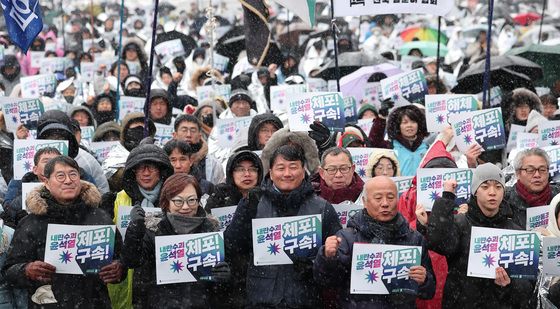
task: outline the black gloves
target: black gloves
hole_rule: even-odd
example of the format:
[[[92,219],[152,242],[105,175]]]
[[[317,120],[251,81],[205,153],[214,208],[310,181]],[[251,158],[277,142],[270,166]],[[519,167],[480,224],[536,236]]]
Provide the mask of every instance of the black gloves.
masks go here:
[[[134,206],[131,211],[130,214],[130,222],[127,230],[127,234],[130,232],[132,232],[139,236],[143,235],[145,231],[145,222],[144,224],[145,216],[145,211],[142,207],[138,206]]]
[[[315,141],[319,151],[319,153],[331,147],[335,146],[336,134],[331,132],[324,124],[316,120],[310,126],[311,130],[308,134]]]
[[[248,196],[248,207],[256,210],[261,196],[262,196],[263,190],[258,186],[249,191]]]
[[[223,283],[229,281],[231,276],[231,271],[229,266],[228,263],[224,262],[218,262],[212,269],[212,281],[219,282]]]
[[[381,102],[380,110],[379,108],[379,113],[383,118],[387,118],[388,114],[389,114],[389,110],[393,108],[395,104],[391,99],[386,99]]]

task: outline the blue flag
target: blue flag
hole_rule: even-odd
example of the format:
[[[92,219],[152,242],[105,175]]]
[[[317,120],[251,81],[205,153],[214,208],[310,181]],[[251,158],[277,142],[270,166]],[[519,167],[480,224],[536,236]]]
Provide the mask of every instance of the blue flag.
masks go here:
[[[43,27],[41,8],[39,4],[39,0],[0,0],[1,5],[4,11],[4,15],[9,35],[12,41],[25,53]]]

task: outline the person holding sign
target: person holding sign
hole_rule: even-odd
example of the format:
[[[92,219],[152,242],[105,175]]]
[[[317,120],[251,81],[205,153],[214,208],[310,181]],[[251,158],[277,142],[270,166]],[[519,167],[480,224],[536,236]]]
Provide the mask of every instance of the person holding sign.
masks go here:
[[[218,302],[217,295],[212,295],[212,286],[217,282],[226,282],[230,276],[229,266],[224,262],[217,263],[212,269],[212,274],[210,278],[197,278],[198,282],[168,284],[160,285],[156,284],[156,266],[155,237],[160,236],[215,232],[219,230],[219,224],[216,219],[207,215],[199,203],[201,195],[201,191],[197,181],[194,177],[185,173],[178,173],[168,178],[163,185],[159,200],[159,204],[163,212],[162,216],[146,217],[144,210],[138,204],[131,212],[131,221],[127,230],[123,252],[123,261],[127,267],[134,268],[133,295],[133,307],[138,308],[212,308],[212,302]]]
[[[505,198],[511,210],[511,215],[515,223],[524,229],[526,226],[526,212],[528,207],[543,206],[548,205],[554,196],[560,193],[560,187],[556,184],[550,185],[549,172],[550,160],[546,152],[540,148],[524,149],[516,155],[513,164],[517,180],[515,186],[507,188],[505,194]]]
[[[427,236],[429,249],[446,256],[448,264],[448,272],[443,297],[443,308],[525,308],[530,306],[533,284],[528,280],[510,278],[503,267],[496,267],[496,280],[491,280],[467,276],[467,270],[470,248],[471,230],[472,226],[517,230],[523,229],[507,217],[503,202],[505,181],[502,171],[490,162],[477,166],[473,174],[471,188],[472,195],[469,204],[468,212],[464,214],[453,215],[455,207],[455,190],[457,186],[457,181],[452,179],[444,181],[444,191],[441,198],[436,199],[429,219]]]
[[[54,266],[43,261],[45,256],[47,226],[51,223],[73,225],[111,225],[112,221],[109,215],[98,207],[101,200],[101,194],[94,185],[80,180],[79,166],[74,160],[67,156],[60,156],[49,160],[44,169],[45,184],[32,191],[27,199],[29,215],[22,220],[14,235],[12,246],[3,269],[8,282],[15,287],[28,289],[30,305],[32,295],[43,285],[50,284],[52,288],[52,293],[57,302],[57,308],[112,308],[108,293],[106,284],[119,282],[123,279],[124,269],[118,258],[120,254],[120,237],[115,237],[116,244],[111,263],[101,268],[98,273],[83,275],[69,275],[57,274]]]
[[[232,221],[224,233],[227,257],[249,252],[255,255],[252,232],[252,219],[267,218],[276,218],[311,215],[320,215],[321,223],[322,241],[336,233],[341,227],[337,214],[332,205],[316,195],[305,171],[306,158],[301,147],[297,144],[283,145],[275,150],[270,158],[270,171],[265,178],[261,187],[249,191],[248,197],[242,200],[238,206]],[[301,255],[287,254],[293,264],[255,266],[253,262],[249,266],[247,276],[247,308],[320,308],[322,304],[319,288],[312,278],[312,267],[318,248],[306,248],[302,244],[300,249]]]
[[[435,278],[427,248],[426,242],[422,235],[409,227],[407,222],[397,209],[397,188],[394,182],[386,176],[377,176],[366,183],[363,197],[364,209],[351,218],[346,229],[338,231],[336,235],[328,237],[324,246],[320,249],[314,264],[314,275],[316,282],[323,283],[336,287],[343,286],[338,297],[339,305],[344,308],[374,308],[378,307],[409,308],[415,308],[415,298],[428,299],[432,298],[435,292]],[[364,295],[350,294],[350,284],[352,255],[354,243],[373,243],[397,245],[418,246],[422,247],[422,256],[420,266],[411,266],[408,275],[408,280],[413,281],[417,284],[417,294],[411,294],[401,293],[397,295]],[[385,279],[381,277],[373,280]]]

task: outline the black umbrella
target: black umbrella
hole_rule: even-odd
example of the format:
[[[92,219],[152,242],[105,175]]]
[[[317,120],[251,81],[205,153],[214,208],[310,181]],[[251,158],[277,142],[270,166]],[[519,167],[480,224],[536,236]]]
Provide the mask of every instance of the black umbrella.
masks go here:
[[[229,34],[226,33],[218,42],[216,46],[216,51],[217,53],[230,59],[228,67],[228,71],[232,71],[234,63],[237,63],[239,55],[245,48],[245,35],[242,35],[231,37],[224,40],[221,40]],[[270,45],[267,55],[262,64],[263,66],[267,66],[273,63],[278,64],[282,62],[283,57],[280,49],[277,43],[273,41]]]
[[[156,38],[155,45],[157,45],[163,42],[164,42],[176,39],[180,39],[183,46],[185,52],[187,56],[191,53],[191,51],[197,47],[197,43],[196,42],[192,37],[180,32],[176,31],[177,30],[174,30],[160,34],[158,34]]]
[[[509,55],[491,57],[491,84],[495,86],[502,83],[503,89],[514,89],[518,87],[523,87],[528,85],[533,89],[533,81],[543,78],[543,71],[541,66],[531,61],[521,57]],[[457,80],[458,84],[452,91],[456,93],[477,93],[482,91],[483,80],[485,71],[485,58],[474,64],[459,76]],[[516,82],[520,84],[516,87]],[[509,76],[510,80],[507,79]]]
[[[362,67],[367,66],[372,66],[387,62],[384,58],[378,55],[372,55],[359,51],[357,52],[348,52],[340,54],[338,59],[340,71],[340,79],[344,76],[352,73]],[[331,59],[323,65],[319,71],[315,76],[322,78],[326,80],[332,80],[336,79],[335,64],[335,59]]]

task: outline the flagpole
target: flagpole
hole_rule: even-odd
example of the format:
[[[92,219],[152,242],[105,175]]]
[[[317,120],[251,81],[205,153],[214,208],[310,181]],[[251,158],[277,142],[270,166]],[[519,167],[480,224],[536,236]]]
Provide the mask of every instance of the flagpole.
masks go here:
[[[436,66],[436,83],[439,83],[439,79],[440,61],[440,50],[441,30],[441,16],[438,16],[438,28],[437,47]]]
[[[94,43],[95,34],[94,19],[94,14],[93,9],[94,3],[93,5],[93,0],[90,0],[90,14],[91,32],[91,44],[93,47]],[[91,50],[91,47],[90,48]],[[89,50],[88,51],[89,53]]]
[[[116,100],[117,104],[115,105],[117,106],[116,110],[116,114],[119,115],[120,90],[121,78],[121,74],[122,52],[123,25],[124,13],[124,0],[121,0],[121,5],[119,14],[120,16],[120,23],[119,40],[119,44],[117,48],[117,79]]]
[[[152,27],[151,45],[150,50],[150,55],[148,71],[146,72],[147,76],[145,77],[146,81],[145,86],[147,90],[146,93],[146,99],[144,107],[145,118],[144,121],[144,137],[147,137],[149,134],[149,127],[148,129],[149,119],[150,99],[149,99],[151,91],[152,75],[153,66],[154,60],[155,49],[156,35],[157,22],[158,12],[159,0],[155,0],[154,9],[154,13]]]
[[[209,72],[210,76],[213,93],[212,102],[212,113],[214,121],[217,119],[216,109],[217,111],[216,102],[216,91],[215,87],[216,83],[216,77],[214,73],[214,59],[215,37],[216,19],[214,16],[213,8],[212,4],[212,0],[209,1],[209,6],[206,10],[206,14],[207,20],[205,27],[206,31],[210,38],[209,42],[210,44],[210,60],[211,68]]]
[[[547,0],[543,0],[543,5],[541,17],[539,30],[538,43],[539,44],[541,43],[542,27],[543,27],[544,17],[546,9],[547,4]]]
[[[336,20],[334,16],[334,0],[330,0],[331,8],[331,25],[332,35],[334,43],[335,65],[335,75],[337,83],[337,91],[340,92],[340,71],[338,57],[337,35],[337,31]]]
[[[488,9],[488,26],[486,44],[486,57],[485,70],[483,84],[483,108],[489,108],[489,103],[487,99],[489,99],[490,78],[491,58],[491,48],[492,28],[493,14],[494,0],[489,0]]]
[[[61,26],[63,46],[63,50],[66,51],[65,38],[65,23],[64,18],[65,14],[63,8],[62,0],[60,2],[61,20]]]

